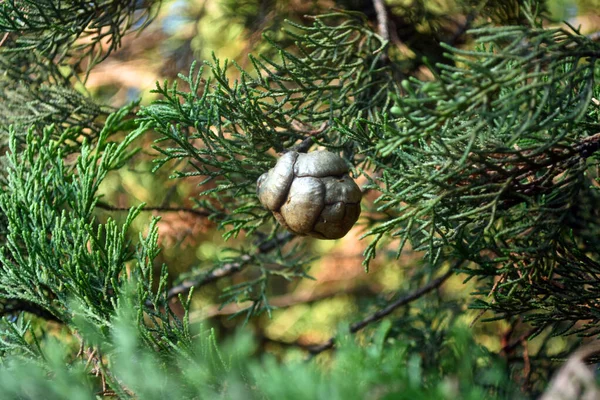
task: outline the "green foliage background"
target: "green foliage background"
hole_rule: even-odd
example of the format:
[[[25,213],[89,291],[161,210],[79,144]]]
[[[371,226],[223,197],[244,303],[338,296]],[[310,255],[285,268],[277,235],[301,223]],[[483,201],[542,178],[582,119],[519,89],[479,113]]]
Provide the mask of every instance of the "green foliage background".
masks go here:
[[[331,1],[61,1],[0,1],[0,186],[0,312],[0,388],[3,398],[380,398],[534,398],[542,392],[555,369],[573,349],[598,335],[598,156],[598,46],[593,2],[523,1],[389,1],[377,12],[377,2]],[[346,239],[322,243],[286,233],[256,199],[255,179],[275,164],[277,154],[295,146],[327,149],[345,157],[364,193],[362,218]],[[582,29],[558,21],[579,16]]]

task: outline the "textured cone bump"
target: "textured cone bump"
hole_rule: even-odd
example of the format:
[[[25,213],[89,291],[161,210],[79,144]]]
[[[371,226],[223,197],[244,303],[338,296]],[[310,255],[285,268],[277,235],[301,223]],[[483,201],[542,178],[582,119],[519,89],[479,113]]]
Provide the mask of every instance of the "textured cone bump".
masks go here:
[[[276,218],[285,228],[298,235],[315,237],[321,239],[337,239],[345,236],[359,218],[362,192],[348,174],[349,170],[342,158],[335,154],[327,151],[317,151],[309,153],[298,153],[291,150],[280,158],[274,168],[260,176],[257,182],[258,197],[263,206],[272,212]]]

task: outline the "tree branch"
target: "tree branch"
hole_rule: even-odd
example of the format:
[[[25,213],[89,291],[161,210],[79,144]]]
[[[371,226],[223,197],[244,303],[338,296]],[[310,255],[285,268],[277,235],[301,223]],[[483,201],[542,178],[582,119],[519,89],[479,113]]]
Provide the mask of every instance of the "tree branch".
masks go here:
[[[203,275],[186,280],[170,289],[167,294],[167,298],[170,299],[176,297],[180,294],[188,292],[192,287],[196,288],[214,282],[219,279],[225,277],[230,276],[242,270],[253,257],[249,255],[245,255],[241,257],[242,262],[228,263]],[[263,243],[258,247],[257,254],[266,253],[283,244],[290,240],[294,236],[288,232],[279,235],[274,238]]]
[[[309,290],[277,296],[268,300],[270,305],[279,309],[291,307],[300,304],[311,304],[326,299],[342,295],[356,295],[365,294],[372,295],[377,292],[376,290],[364,285],[345,288],[332,288],[328,287],[322,290]],[[216,305],[212,305],[197,313],[199,317],[203,320],[218,316],[230,315],[235,314],[244,309],[250,306],[253,302],[249,301],[244,303],[230,303],[223,307]],[[292,346],[292,343],[287,344]]]
[[[315,129],[305,129],[305,127],[300,121],[293,120],[291,124],[297,132],[303,133],[307,135],[301,142],[283,151],[285,152],[290,151],[295,151],[301,153],[306,153],[315,142],[315,138],[325,131],[329,125],[326,121],[322,123],[319,128]]]
[[[141,211],[153,211],[176,212],[185,212],[194,214],[201,217],[207,217],[211,215],[209,211],[195,209],[182,207],[169,207],[158,206],[154,207],[143,207]],[[106,203],[101,202],[97,202],[95,207],[109,211],[128,211],[131,209],[127,207],[118,207],[110,205]]]
[[[0,47],[2,47],[2,46],[8,37],[10,33],[11,32],[6,32],[5,34],[0,41]]]
[[[465,21],[454,33],[450,39],[446,43],[452,46],[456,45],[458,41],[467,31],[470,27],[473,22],[479,11],[471,10],[473,11],[469,12],[465,19]]]
[[[389,41],[390,37],[388,26],[388,17],[384,2],[383,0],[373,0],[373,4],[376,12],[378,24],[378,30],[379,34],[384,40]]]
[[[515,340],[511,343],[508,343],[508,339],[510,339],[510,333],[512,333],[512,329],[511,331],[505,340],[506,340],[506,344],[500,349],[500,353],[509,354],[517,347],[530,337],[535,334],[540,332],[544,328],[537,327],[533,327],[526,332],[522,334]]]
[[[394,301],[378,311],[362,320],[351,325],[350,328],[350,333],[355,333],[362,329],[371,323],[375,322],[387,316],[400,307],[408,304],[435,289],[439,288],[454,272],[464,261],[460,260],[453,265],[446,273],[411,293]],[[333,348],[335,343],[335,337],[331,337],[329,340],[319,345],[309,348],[309,351],[312,355],[316,355],[326,350]]]
[[[600,150],[600,132],[590,136],[583,139],[579,143],[575,148],[581,157],[586,158],[590,157],[596,151]]]
[[[248,255],[241,256],[242,262],[228,263],[201,276],[190,280],[186,280],[170,289],[167,294],[167,298],[170,299],[187,292],[193,287],[196,288],[213,282],[221,278],[232,275],[240,271],[252,257]]]
[[[55,322],[64,323],[63,321],[46,309],[34,303],[22,300],[6,299],[7,302],[1,306],[0,315],[15,314],[23,312],[26,312],[46,320]]]

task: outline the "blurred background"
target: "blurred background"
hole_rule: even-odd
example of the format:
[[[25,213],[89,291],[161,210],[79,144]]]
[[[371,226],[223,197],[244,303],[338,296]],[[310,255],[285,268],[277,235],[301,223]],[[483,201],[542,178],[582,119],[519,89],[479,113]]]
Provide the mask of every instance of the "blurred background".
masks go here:
[[[179,73],[187,74],[193,61],[211,60],[214,54],[220,59],[233,60],[243,68],[248,66],[248,53],[268,54],[274,50],[265,44],[263,33],[279,39],[286,20],[310,25],[309,16],[339,8],[363,12],[376,30],[377,17],[371,0],[166,0],[155,20],[143,31],[125,36],[121,49],[92,70],[86,85],[101,102],[117,107],[140,98],[145,105],[156,97],[152,92],[157,82],[174,81]],[[343,239],[336,241],[312,241],[309,245],[316,257],[308,273],[315,279],[293,280],[273,279],[268,290],[274,309],[271,316],[265,314],[249,320],[247,324],[259,340],[260,350],[271,352],[284,358],[304,356],[303,348],[324,342],[335,333],[341,321],[353,322],[385,304],[400,290],[409,291],[408,278],[418,273],[421,257],[408,249],[396,260],[396,243],[381,251],[367,273],[361,263],[367,242],[359,240],[364,228],[359,224]],[[430,73],[423,63],[424,56],[432,63],[445,62],[440,42],[467,48],[471,45],[467,31],[474,24],[517,22],[510,13],[502,13],[501,2],[510,5],[511,1],[389,0],[391,49],[403,75],[427,79]],[[128,168],[122,169],[107,178],[102,188],[103,200],[113,210],[99,210],[101,218],[122,218],[125,213],[119,210],[144,202],[150,207],[175,208],[193,208],[194,200],[205,187],[198,186],[201,179],[170,179],[174,164],[151,172],[157,153],[151,146],[157,137],[147,136],[142,146],[144,150]],[[194,271],[209,270],[216,260],[226,258],[230,251],[241,246],[245,238],[231,239],[225,242],[220,231],[206,218],[188,211],[164,210],[153,214],[160,216],[161,261],[167,265],[175,285]],[[424,324],[449,323],[432,311],[441,308],[460,310],[465,323],[471,325],[478,342],[497,352],[506,350],[508,336],[516,337],[527,332],[527,327],[507,322],[481,322],[486,316],[468,308],[467,298],[475,285],[459,275],[455,277],[433,298],[423,299],[398,313],[411,314],[416,322],[412,328]],[[192,303],[191,321],[195,324],[214,327],[224,338],[243,322],[243,316],[230,317],[248,305],[231,303],[221,307],[221,292],[226,287],[252,278],[254,271],[250,269],[196,290]],[[600,30],[600,0],[548,0],[548,26],[557,26],[566,21],[586,35]],[[138,231],[144,231],[152,212],[136,220]],[[557,353],[565,347],[565,339],[557,338],[549,344]],[[406,332],[407,341],[413,336],[417,347],[420,336]],[[233,66],[230,70],[231,81],[240,74]],[[536,340],[528,344],[530,353],[536,353]],[[372,201],[377,194],[369,193],[366,201]]]

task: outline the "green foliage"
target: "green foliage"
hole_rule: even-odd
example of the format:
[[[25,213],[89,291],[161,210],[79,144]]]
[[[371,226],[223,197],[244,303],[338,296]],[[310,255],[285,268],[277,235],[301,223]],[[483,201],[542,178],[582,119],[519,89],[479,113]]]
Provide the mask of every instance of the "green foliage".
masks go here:
[[[464,327],[455,326],[438,349],[425,360],[419,354],[411,352],[404,340],[387,337],[392,323],[383,323],[365,343],[360,343],[348,334],[342,334],[337,356],[326,364],[296,360],[283,365],[270,355],[260,359],[252,357],[253,349],[252,338],[245,334],[237,335],[234,341],[223,347],[217,347],[213,331],[200,330],[193,342],[194,356],[164,359],[144,345],[137,333],[134,304],[124,296],[119,302],[118,315],[111,327],[110,339],[101,345],[102,355],[109,359],[112,367],[107,383],[113,387],[118,398],[163,399],[168,396],[177,399],[220,398],[277,399],[353,399],[376,398],[415,399],[448,398],[480,399],[523,398],[506,379],[502,363],[485,349],[474,344],[472,337]],[[90,372],[84,358],[67,361],[68,353],[63,345],[51,338],[44,338],[40,355],[46,362],[40,363],[33,357],[4,357],[0,377],[4,398],[35,398],[42,395],[44,399],[80,398],[92,398],[99,389],[99,382]],[[82,326],[78,329],[84,340],[92,333]],[[5,321],[5,325],[12,329],[13,323]]]
[[[0,59],[0,68],[7,71],[12,79],[18,81],[27,78],[29,84],[44,82],[50,77],[60,84],[82,68],[90,69],[119,47],[123,34],[133,26],[141,27],[150,22],[154,12],[153,5],[160,2],[131,0],[123,1],[107,0],[92,2],[79,0],[75,1],[55,1],[49,0],[35,1],[27,0],[21,1],[10,0],[0,3],[0,31],[5,32],[10,51],[3,50]],[[66,75],[58,69],[59,65],[70,65],[72,70]]]
[[[508,343],[520,320],[534,324],[516,343],[536,335],[545,337],[537,353],[523,351],[524,370],[539,366],[537,391],[552,367],[549,337],[574,333],[598,335],[599,225],[597,179],[599,139],[597,43],[573,30],[541,28],[543,1],[486,2],[468,13],[464,30],[478,17],[506,25],[481,27],[470,31],[476,41],[474,51],[442,44],[446,51],[431,68],[432,79],[425,82],[414,77],[421,62],[390,47],[395,38],[374,32],[374,24],[359,12],[336,12],[313,18],[311,26],[289,23],[280,40],[265,34],[271,56],[249,56],[249,69],[214,57],[175,82],[156,85],[157,100],[141,109],[133,122],[137,102],[115,111],[97,103],[81,88],[90,69],[117,48],[124,34],[150,21],[156,2],[110,2],[52,1],[0,2],[0,117],[2,156],[0,171],[0,306],[0,387],[7,398],[184,398],[516,398],[521,395],[510,378],[515,365],[506,365],[485,349],[457,322],[465,310],[463,301],[444,300],[442,285],[457,266],[478,284],[472,304],[512,323],[501,349],[508,363],[516,345]],[[362,304],[361,313],[371,313],[327,342],[338,350],[331,359],[281,363],[273,356],[254,356],[254,340],[242,334],[231,346],[217,345],[214,331],[195,332],[188,321],[193,289],[243,271],[243,275],[220,286],[222,304],[250,301],[250,306],[236,313],[251,317],[272,312],[273,281],[305,279],[315,258],[308,240],[295,240],[257,201],[255,180],[276,163],[275,154],[290,150],[307,151],[315,145],[341,154],[354,174],[366,180],[362,228],[369,245],[364,255],[365,267],[379,254],[385,264],[392,244],[399,256],[408,244],[424,260],[404,275],[396,304],[387,292]],[[100,187],[109,175],[132,163],[135,140],[150,130],[158,134],[156,169],[172,169],[175,178],[200,184],[195,211],[215,223],[236,246],[178,276],[168,277],[166,264],[159,266],[158,219],[151,220],[146,233],[135,239],[131,228],[145,205],[133,206],[122,221],[96,217]],[[442,29],[441,14],[419,2],[413,20],[434,14],[430,29]],[[378,330],[355,338],[351,334],[383,318]],[[439,291],[435,302],[410,304],[435,289]],[[456,266],[435,281],[430,280],[450,264]]]
[[[572,304],[572,296],[567,300],[545,295],[553,284],[568,285],[575,297],[583,291],[597,295],[582,276],[566,277],[574,264],[595,266],[579,245],[593,249],[597,235],[579,236],[578,216],[594,201],[577,201],[584,194],[590,198],[587,158],[598,148],[596,107],[590,102],[594,93],[596,43],[576,32],[537,28],[541,6],[525,5],[522,10],[531,25],[473,30],[479,46],[472,52],[446,46],[451,64],[440,64],[433,81],[422,82],[413,78],[397,83],[394,64],[386,56],[387,43],[373,32],[358,15],[337,13],[317,17],[312,27],[295,26],[286,34],[296,41],[295,53],[279,48],[280,62],[249,56],[255,70],[249,73],[236,66],[241,78],[230,83],[227,73],[228,64],[214,60],[205,81],[202,68],[180,77],[190,89],[181,92],[175,82],[169,90],[166,84],[155,90],[163,97],[140,113],[164,139],[169,139],[176,147],[156,146],[163,156],[158,167],[172,160],[188,160],[188,165],[175,174],[181,178],[201,175],[214,184],[199,195],[213,199],[198,202],[226,230],[225,238],[262,230],[272,238],[278,230],[271,215],[257,202],[253,182],[274,163],[268,152],[299,146],[321,145],[340,152],[371,181],[369,189],[381,192],[374,211],[383,217],[367,216],[367,235],[373,238],[365,254],[365,266],[375,256],[377,246],[399,237],[398,256],[407,242],[415,250],[422,250],[433,269],[449,257],[473,261],[469,274],[486,278],[500,277],[501,283],[492,289],[493,279],[484,279],[480,294],[493,293],[493,300],[477,307],[493,307],[506,317],[553,305],[552,317],[531,316],[539,324],[594,318],[584,300],[581,312],[560,311],[560,304]]]
[[[448,398],[455,397],[467,399],[496,398],[520,398],[518,392],[505,381],[502,366],[492,359],[489,353],[474,344],[467,331],[458,328],[446,337],[444,343],[430,360],[425,360],[417,354],[410,352],[406,343],[401,340],[386,339],[387,331],[390,327],[391,323],[382,323],[371,342],[361,346],[349,335],[342,334],[339,350],[335,358],[325,371],[312,364],[291,363],[283,368],[269,358],[258,375],[260,378],[258,387],[265,391],[268,398],[304,399],[309,398],[355,399],[374,398],[417,399]],[[426,361],[436,365],[432,368],[423,367]],[[294,382],[290,385],[289,376],[294,376]]]
[[[163,157],[157,161],[159,168],[174,160],[185,160],[188,164],[174,173],[177,178],[206,177],[200,184],[209,187],[199,195],[206,198],[197,202],[225,231],[224,238],[237,237],[242,231],[247,236],[259,231],[258,247],[267,243],[262,236],[275,241],[281,227],[275,224],[272,214],[260,206],[255,191],[256,179],[276,163],[269,150],[281,151],[306,138],[309,142],[345,152],[349,162],[359,163],[360,159],[354,159],[355,145],[343,134],[361,117],[376,115],[378,109],[388,107],[391,101],[390,93],[395,89],[393,76],[383,60],[386,42],[370,29],[361,15],[335,13],[316,18],[312,27],[291,25],[286,34],[297,42],[296,54],[282,48],[267,38],[270,44],[278,50],[280,59],[276,61],[262,57],[249,56],[254,70],[249,72],[234,64],[241,77],[232,83],[228,77],[229,62],[216,59],[197,70],[192,66],[188,76],[179,76],[188,89],[180,91],[178,83],[159,85],[155,91],[162,98],[141,110],[142,121],[148,121],[153,129],[162,136],[155,147]],[[305,267],[312,259],[309,253],[295,249],[285,252],[263,252],[259,250],[242,252],[239,256],[217,264],[214,269],[222,268],[224,264],[252,265],[260,270],[259,278],[230,288],[225,292],[226,301],[253,300],[254,304],[247,311],[251,315],[270,310],[265,294],[269,277],[275,275],[283,276],[287,279],[306,277]],[[199,269],[198,276],[206,273],[205,267]],[[208,78],[203,78],[205,68],[209,69]],[[162,145],[165,139],[171,140],[167,145]],[[269,265],[279,266],[274,271]]]
[[[0,2],[0,97],[0,150],[4,151],[9,126],[14,126],[17,133],[25,133],[34,125],[40,137],[45,127],[54,124],[63,128],[79,128],[72,132],[72,140],[79,142],[82,136],[94,141],[102,129],[102,122],[114,109],[99,104],[85,92],[85,88],[81,83],[87,79],[87,73],[120,46],[122,37],[130,30],[141,29],[152,20],[157,8],[158,1],[117,0],[94,1],[20,1],[11,0]]]
[[[172,160],[187,160],[189,164],[175,174],[180,178],[201,175],[214,184],[199,195],[213,199],[198,202],[226,230],[224,238],[261,231],[273,238],[278,229],[269,213],[260,207],[253,188],[257,177],[274,164],[269,153],[299,146],[321,145],[342,152],[349,162],[369,179],[368,189],[381,193],[365,223],[371,242],[365,253],[365,266],[375,257],[377,248],[399,237],[398,256],[408,242],[413,250],[424,251],[429,274],[450,257],[471,261],[465,272],[481,279],[477,295],[492,295],[490,302],[479,298],[474,307],[495,309],[502,318],[538,311],[525,317],[541,329],[550,324],[563,333],[580,320],[593,321],[577,329],[595,333],[597,309],[586,300],[599,294],[590,282],[598,271],[596,213],[590,209],[595,202],[589,172],[595,161],[590,156],[599,148],[597,108],[591,100],[598,90],[596,86],[598,43],[574,31],[541,28],[539,23],[544,6],[533,1],[513,7],[523,25],[481,28],[471,31],[478,42],[473,52],[446,46],[449,63],[431,67],[435,80],[425,82],[412,78],[398,82],[399,65],[389,58],[386,41],[374,33],[360,15],[336,13],[317,17],[312,27],[294,26],[285,33],[297,43],[293,51],[279,48],[280,62],[249,56],[254,71],[248,72],[235,65],[240,78],[232,82],[227,78],[228,63],[213,59],[206,80],[201,69],[181,78],[190,89],[179,91],[177,84],[159,86],[156,91],[163,97],[140,113],[164,139],[169,139],[176,147],[156,146],[163,156],[158,162],[159,167]],[[268,288],[260,288],[261,297]],[[556,287],[564,288],[559,296]]]
[[[479,46],[475,52],[448,48],[456,66],[441,65],[435,82],[402,81],[406,95],[399,98],[393,111],[400,117],[371,125],[368,136],[355,135],[355,139],[375,147],[371,160],[382,172],[378,211],[387,213],[391,217],[368,233],[375,236],[373,247],[382,236],[389,234],[411,244],[413,249],[426,251],[431,262],[450,253],[475,263],[469,272],[472,276],[499,277],[500,285],[487,279],[479,294],[493,294],[490,306],[507,316],[545,308],[547,312],[529,317],[539,325],[573,323],[591,318],[594,322],[583,328],[596,326],[596,311],[583,297],[595,298],[598,294],[588,278],[597,272],[598,246],[594,213],[588,210],[596,201],[596,194],[588,189],[594,177],[588,172],[598,161],[589,158],[600,146],[597,108],[590,100],[599,93],[595,81],[598,71],[594,58],[600,49],[598,44],[575,32],[514,27],[476,29]],[[561,286],[561,296],[553,294]],[[594,327],[589,333],[598,333]]]
[[[81,136],[85,136],[90,140],[96,137],[102,128],[102,124],[97,120],[101,117],[106,117],[111,110],[107,107],[103,107],[97,104],[90,98],[72,89],[58,86],[51,86],[44,84],[39,86],[27,84],[22,82],[18,83],[5,76],[0,79],[0,90],[3,100],[0,104],[0,132],[4,132],[0,144],[4,145],[8,136],[7,127],[12,126],[15,131],[20,130],[26,131],[33,126],[40,132],[47,126],[54,124],[63,128],[80,127],[79,131],[71,131],[74,140]]]
[[[293,50],[279,48],[281,62],[250,57],[254,69],[250,73],[236,66],[241,78],[231,83],[226,73],[228,64],[213,60],[206,81],[201,71],[182,78],[190,91],[158,86],[162,99],[142,111],[142,117],[176,147],[156,147],[163,154],[159,167],[172,160],[189,159],[189,164],[177,173],[177,177],[206,176],[205,183],[215,180],[215,186],[200,194],[214,199],[200,204],[226,229],[225,238],[259,230],[274,238],[273,220],[258,204],[254,190],[255,179],[273,164],[267,154],[299,146],[306,149],[316,144],[338,151],[369,180],[368,189],[381,193],[364,221],[371,243],[365,253],[365,266],[376,256],[376,250],[399,238],[398,256],[408,243],[413,250],[423,251],[428,267],[417,276],[430,274],[449,258],[471,261],[463,271],[480,280],[473,307],[496,310],[496,319],[521,315],[537,327],[536,334],[551,325],[555,335],[577,332],[597,335],[598,309],[588,300],[599,297],[594,283],[598,270],[596,193],[591,189],[598,160],[592,156],[600,147],[597,105],[591,100],[599,95],[596,83],[598,43],[574,30],[540,28],[544,4],[524,1],[512,8],[514,15],[510,17],[506,3],[496,11],[520,25],[473,29],[476,50],[465,50],[445,45],[447,63],[430,67],[434,80],[400,79],[401,68],[387,52],[388,43],[372,31],[358,15],[337,13],[317,17],[312,27],[293,26],[286,34],[297,42]],[[215,203],[227,205],[223,209],[211,210]],[[302,135],[296,128],[307,126]]]
[[[42,314],[49,313],[53,319],[69,324],[76,318],[86,319],[102,333],[109,326],[116,307],[115,299],[128,281],[136,282],[140,325],[144,339],[158,347],[170,346],[171,341],[185,340],[187,329],[176,321],[166,305],[166,270],[162,272],[156,293],[153,287],[153,261],[157,254],[157,235],[155,221],[150,227],[150,232],[146,238],[141,238],[138,250],[134,252],[128,236],[128,228],[139,213],[139,207],[131,210],[122,227],[110,219],[104,224],[99,224],[94,215],[98,187],[109,171],[120,168],[133,154],[127,147],[146,129],[142,126],[118,143],[108,142],[108,137],[122,122],[130,110],[126,107],[109,117],[95,147],[84,142],[76,162],[66,163],[61,139],[53,141],[52,136],[68,137],[69,133],[57,134],[52,126],[47,128],[43,137],[38,139],[30,130],[24,150],[19,151],[13,133],[6,165],[6,185],[0,197],[0,208],[7,221],[5,242],[0,249],[0,268],[1,295],[12,310],[39,310]],[[142,321],[145,317],[152,323],[147,328]]]
[[[51,137],[69,137],[69,131],[58,135],[54,126],[47,127],[42,138],[38,138],[30,131],[24,149],[19,151],[14,133],[11,139],[11,150],[7,157],[6,186],[0,197],[0,207],[7,220],[7,234],[0,250],[0,295],[11,313],[26,311],[66,324],[79,339],[82,348],[89,346],[90,352],[121,351],[107,347],[111,336],[120,335],[123,341],[127,335],[163,360],[192,353],[189,325],[175,316],[168,305],[166,268],[159,273],[159,282],[154,282],[154,260],[158,254],[156,220],[150,224],[149,233],[133,248],[127,231],[141,207],[132,208],[122,225],[110,219],[104,225],[95,219],[94,207],[98,199],[97,190],[109,171],[120,168],[131,156],[130,144],[147,129],[143,125],[118,143],[108,141],[108,137],[127,117],[130,108],[126,107],[117,113],[110,115],[96,145],[82,144],[79,157],[68,164],[65,158],[62,142]],[[52,385],[71,385],[70,378],[80,382],[66,390],[51,389],[48,394],[61,398],[69,393],[79,399],[94,386],[91,378],[81,379],[90,371],[81,357],[71,370],[64,365],[68,353],[61,344],[45,341],[41,345],[29,323],[18,317],[14,320],[5,319],[0,351],[9,371],[24,373],[34,364],[33,373],[26,376],[38,383],[31,386],[17,386],[7,383],[4,388],[22,391],[30,398],[35,398],[50,386],[43,378],[50,368],[54,379]],[[121,381],[104,371],[107,367],[102,359],[97,359],[96,365],[111,389],[124,395]],[[125,332],[116,328],[119,320],[125,320],[134,329]]]

